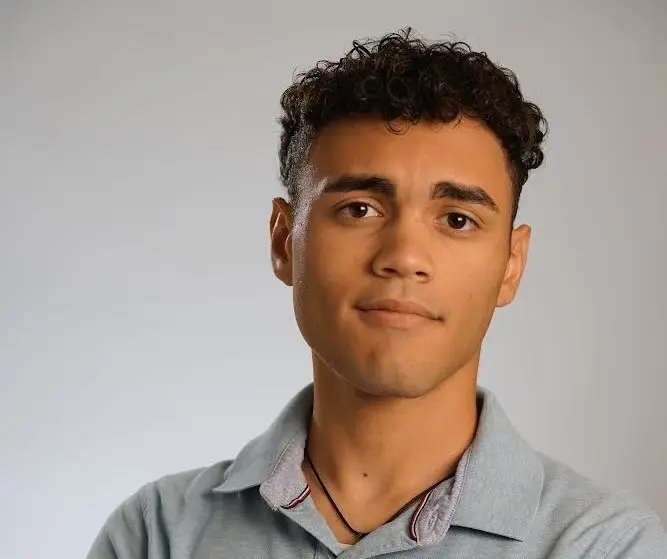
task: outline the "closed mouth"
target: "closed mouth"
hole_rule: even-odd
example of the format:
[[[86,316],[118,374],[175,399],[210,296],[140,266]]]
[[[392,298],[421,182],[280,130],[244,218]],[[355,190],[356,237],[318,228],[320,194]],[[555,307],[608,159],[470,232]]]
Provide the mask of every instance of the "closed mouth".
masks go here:
[[[380,311],[391,313],[410,315],[415,315],[432,320],[441,320],[439,316],[424,306],[416,302],[407,300],[385,299],[362,302],[356,307],[360,310],[365,312]]]

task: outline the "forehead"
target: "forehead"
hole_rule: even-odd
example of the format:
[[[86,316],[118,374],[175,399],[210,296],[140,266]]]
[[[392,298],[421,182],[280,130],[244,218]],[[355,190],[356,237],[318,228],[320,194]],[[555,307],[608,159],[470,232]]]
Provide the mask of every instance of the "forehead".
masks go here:
[[[465,117],[460,120],[449,123],[435,123],[423,121],[414,124],[398,121],[392,125],[399,133],[387,129],[385,122],[378,118],[359,118],[336,121],[324,127],[313,141],[310,154],[310,173],[313,185],[324,184],[344,174],[366,174],[384,176],[397,184],[398,188],[427,193],[433,183],[445,180],[477,185],[485,189],[498,203],[502,210],[510,210],[512,196],[512,185],[505,154],[499,139],[480,122]]]

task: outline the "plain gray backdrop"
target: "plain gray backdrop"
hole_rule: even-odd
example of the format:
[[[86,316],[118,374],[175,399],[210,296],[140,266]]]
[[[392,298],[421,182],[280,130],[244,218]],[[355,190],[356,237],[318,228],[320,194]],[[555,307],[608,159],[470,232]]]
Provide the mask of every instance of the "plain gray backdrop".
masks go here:
[[[667,1],[528,2],[370,1],[298,2],[159,1],[131,2],[2,0],[0,12],[0,558],[82,558],[110,511],[142,484],[165,474],[232,457],[246,441],[263,431],[289,398],[310,379],[309,354],[293,320],[290,291],[271,276],[268,242],[270,199],[281,192],[277,177],[278,99],[296,71],[306,69],[320,58],[339,58],[356,38],[375,36],[409,25],[431,40],[457,36],[518,73],[524,92],[544,109],[551,126],[544,165],[526,184],[519,220],[534,226],[533,243],[523,285],[515,304],[498,312],[486,342],[480,382],[494,391],[519,429],[532,445],[604,484],[632,490],[667,518],[667,325],[667,226],[664,220],[667,203],[667,32]]]

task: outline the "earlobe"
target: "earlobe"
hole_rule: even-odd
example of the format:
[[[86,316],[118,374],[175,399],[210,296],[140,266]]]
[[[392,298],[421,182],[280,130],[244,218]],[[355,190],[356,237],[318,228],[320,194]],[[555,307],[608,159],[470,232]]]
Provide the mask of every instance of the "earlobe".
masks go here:
[[[521,225],[512,232],[510,243],[510,255],[507,264],[503,281],[498,296],[496,306],[501,307],[508,305],[514,300],[520,284],[527,260],[529,246],[531,233],[531,228],[526,225]]]
[[[293,282],[292,265],[292,210],[290,204],[282,198],[275,198],[272,204],[272,212],[269,225],[271,244],[271,258],[273,270],[276,277],[288,286],[292,286]]]

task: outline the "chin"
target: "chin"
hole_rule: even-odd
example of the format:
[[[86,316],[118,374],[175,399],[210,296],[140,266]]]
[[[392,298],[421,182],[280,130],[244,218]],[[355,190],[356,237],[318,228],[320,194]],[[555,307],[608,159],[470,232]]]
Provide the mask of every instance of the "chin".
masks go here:
[[[412,399],[424,396],[439,386],[446,379],[433,376],[433,369],[429,370],[427,375],[416,369],[409,371],[405,370],[401,367],[388,371],[366,371],[351,378],[346,374],[346,380],[352,384],[360,391],[371,396],[385,398],[393,398]]]

